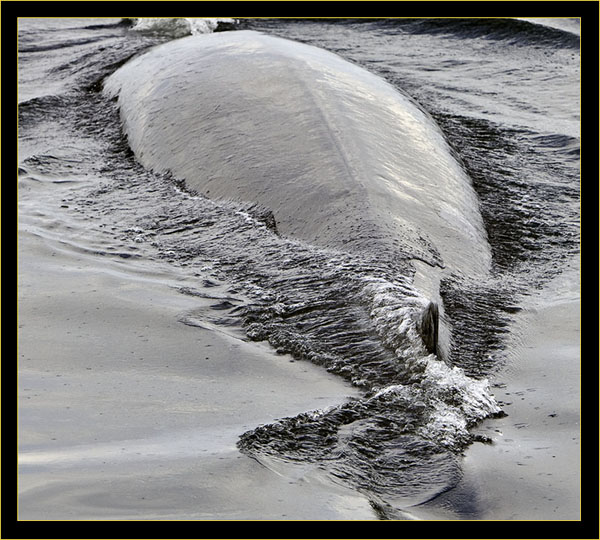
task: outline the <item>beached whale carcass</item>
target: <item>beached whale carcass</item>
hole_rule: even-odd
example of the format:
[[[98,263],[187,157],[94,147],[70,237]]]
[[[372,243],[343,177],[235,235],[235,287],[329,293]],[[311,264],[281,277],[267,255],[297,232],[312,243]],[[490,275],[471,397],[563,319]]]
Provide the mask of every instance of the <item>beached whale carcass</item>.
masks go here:
[[[439,302],[437,283],[442,272],[458,272],[470,275],[488,272],[491,256],[477,200],[469,178],[453,156],[437,124],[410,99],[386,81],[336,55],[319,48],[251,31],[232,31],[179,39],[156,47],[125,64],[105,81],[105,92],[118,98],[124,129],[137,159],[147,168],[169,172],[183,180],[190,189],[210,197],[257,203],[272,210],[280,234],[328,248],[356,251],[367,250],[413,259],[417,268],[416,280],[435,303]]]

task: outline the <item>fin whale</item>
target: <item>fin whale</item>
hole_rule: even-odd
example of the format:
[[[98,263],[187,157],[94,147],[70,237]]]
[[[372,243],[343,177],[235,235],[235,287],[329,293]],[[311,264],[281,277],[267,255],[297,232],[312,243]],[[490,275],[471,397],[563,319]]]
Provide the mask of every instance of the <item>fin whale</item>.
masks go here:
[[[475,275],[489,272],[491,254],[476,195],[470,181],[450,149],[439,127],[416,103],[385,80],[336,55],[316,47],[251,31],[234,31],[183,38],[160,45],[127,62],[106,80],[104,91],[118,100],[124,130],[136,158],[147,168],[171,174],[184,181],[189,189],[212,198],[242,201],[271,209],[280,234],[320,246],[348,251],[370,250],[414,260],[417,271],[415,280],[433,302],[425,309],[421,326],[428,351],[437,352],[438,328],[439,280],[444,271]]]

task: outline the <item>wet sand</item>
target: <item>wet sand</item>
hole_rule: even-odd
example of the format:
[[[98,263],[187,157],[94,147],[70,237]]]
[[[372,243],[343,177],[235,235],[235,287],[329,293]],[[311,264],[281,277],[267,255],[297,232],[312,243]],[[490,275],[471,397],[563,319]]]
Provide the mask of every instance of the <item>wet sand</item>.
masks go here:
[[[22,231],[19,238],[19,520],[101,519],[377,519],[366,498],[321,476],[317,470],[287,468],[285,474],[271,470],[236,450],[239,434],[274,419],[343,402],[357,392],[338,378],[313,365],[275,354],[267,345],[243,341],[239,336],[185,325],[177,320],[190,310],[205,309],[211,300],[181,294],[175,287],[198,285],[182,282],[153,266],[151,270],[130,261],[73,251]]]

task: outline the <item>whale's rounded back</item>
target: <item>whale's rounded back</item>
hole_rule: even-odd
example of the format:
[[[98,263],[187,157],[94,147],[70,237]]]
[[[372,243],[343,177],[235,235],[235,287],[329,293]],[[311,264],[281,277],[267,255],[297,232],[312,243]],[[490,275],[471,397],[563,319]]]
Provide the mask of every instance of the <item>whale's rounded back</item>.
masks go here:
[[[418,259],[432,266],[470,273],[486,272],[491,258],[476,196],[466,174],[453,156],[437,124],[404,94],[382,79],[331,53],[314,47],[249,31],[235,31],[185,38],[161,45],[125,64],[106,81],[105,91],[118,97],[124,128],[136,157],[144,166],[159,171],[168,171],[185,182],[189,188],[207,196],[257,203],[272,210],[280,234],[325,247],[348,250],[377,250],[395,256]]]

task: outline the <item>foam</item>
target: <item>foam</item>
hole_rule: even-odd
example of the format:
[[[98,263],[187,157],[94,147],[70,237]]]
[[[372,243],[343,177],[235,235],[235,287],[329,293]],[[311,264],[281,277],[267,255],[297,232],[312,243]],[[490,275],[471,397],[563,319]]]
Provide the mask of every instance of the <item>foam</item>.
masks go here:
[[[410,396],[410,402],[423,401],[431,412],[430,420],[419,431],[425,439],[432,439],[444,446],[452,446],[469,438],[468,428],[478,421],[501,410],[491,392],[487,378],[480,380],[467,376],[461,368],[449,365],[435,354],[428,354],[417,328],[420,316],[429,303],[428,299],[402,280],[395,283],[383,279],[365,278],[364,298],[369,302],[370,316],[383,343],[394,350],[399,362],[405,362],[420,380],[412,385],[391,385],[377,391],[376,397],[391,392]]]
[[[143,33],[152,33],[168,35],[175,38],[184,36],[206,34],[214,32],[218,27],[220,23],[235,24],[236,20],[228,18],[137,18],[131,30]]]

